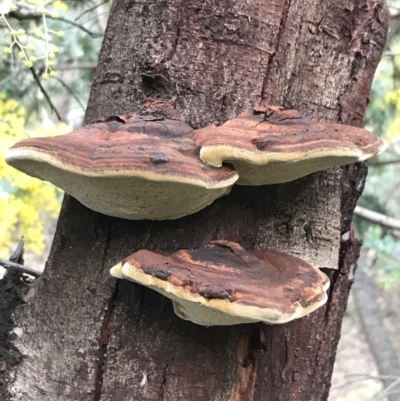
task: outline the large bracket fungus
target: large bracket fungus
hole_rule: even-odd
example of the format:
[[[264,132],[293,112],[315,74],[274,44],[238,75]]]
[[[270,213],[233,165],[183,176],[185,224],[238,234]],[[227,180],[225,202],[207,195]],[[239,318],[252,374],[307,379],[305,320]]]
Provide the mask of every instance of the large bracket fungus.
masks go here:
[[[281,324],[305,316],[324,304],[328,298],[326,292],[329,287],[329,279],[324,273],[296,257],[273,250],[246,251],[239,244],[222,240],[212,242],[205,247],[191,250],[183,250],[170,254],[141,250],[131,255],[111,269],[111,275],[117,278],[130,280],[154,289],[172,300],[175,312],[180,317],[203,326],[240,324],[260,321],[269,324]]]
[[[242,185],[260,185],[287,182],[317,171],[366,159],[383,151],[384,147],[383,141],[373,134],[365,130],[345,125],[313,122],[293,110],[285,110],[279,107],[259,105],[253,112],[246,112],[218,127],[207,127],[194,132],[192,128],[178,119],[176,109],[164,102],[155,102],[146,105],[142,111],[131,116],[115,117],[107,121],[86,126],[71,133],[57,137],[25,139],[12,147],[6,154],[6,163],[32,176],[51,182],[73,196],[89,208],[104,214],[129,219],[149,219],[153,220],[176,219],[196,212],[209,205],[216,199],[228,193],[235,182]]]
[[[245,112],[236,118],[227,121],[219,127],[210,126],[198,130],[195,135],[196,143],[200,149],[200,157],[204,163],[211,166],[220,167],[225,163],[232,164],[239,175],[238,185],[261,185],[288,182],[321,170],[365,160],[382,152],[386,146],[380,138],[366,130],[347,125],[319,122],[315,122],[303,117],[296,110],[285,110],[281,107],[260,105],[251,112]]]
[[[13,146],[6,154],[6,163],[34,177],[49,181],[77,199],[88,208],[104,214],[127,219],[150,219],[154,220],[175,219],[198,211],[210,204],[216,199],[228,193],[238,177],[235,171],[229,167],[217,168],[206,166],[198,157],[191,127],[181,121],[170,119],[156,113],[137,114],[129,117],[116,117],[109,121],[88,125],[71,133],[57,137],[25,139]]]

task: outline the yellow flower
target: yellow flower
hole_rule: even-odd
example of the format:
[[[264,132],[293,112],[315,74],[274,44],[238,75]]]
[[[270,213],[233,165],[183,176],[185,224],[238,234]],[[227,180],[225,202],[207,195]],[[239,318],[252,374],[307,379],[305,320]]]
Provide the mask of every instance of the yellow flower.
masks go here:
[[[63,11],[67,11],[68,9],[68,5],[64,2],[60,0],[56,0],[53,4],[53,7],[59,9]]]
[[[39,38],[43,38],[43,34],[41,30],[39,29],[35,29],[34,31],[34,35],[38,38],[41,39]]]
[[[45,243],[45,233],[48,229],[48,221],[53,221],[59,212],[61,191],[50,184],[28,176],[8,166],[4,160],[4,152],[17,141],[27,137],[28,133],[25,128],[26,112],[24,108],[20,107],[17,101],[7,98],[5,94],[0,92],[0,217],[0,252],[8,253],[11,244],[24,235],[26,242],[26,249],[40,254],[43,250]],[[64,124],[58,124],[49,130],[45,130],[41,127],[29,132],[29,136],[37,137],[42,136],[52,136],[67,133],[68,127]],[[2,182],[6,185],[1,187]]]

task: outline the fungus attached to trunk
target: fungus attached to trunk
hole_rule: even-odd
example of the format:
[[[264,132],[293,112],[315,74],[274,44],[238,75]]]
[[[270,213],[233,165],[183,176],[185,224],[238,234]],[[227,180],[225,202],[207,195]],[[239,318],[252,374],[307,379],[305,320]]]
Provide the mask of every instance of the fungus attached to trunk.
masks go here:
[[[380,138],[366,130],[347,125],[319,122],[315,122],[303,117],[296,110],[285,110],[279,107],[271,107],[259,106],[252,112],[245,112],[238,117],[228,121],[219,127],[210,126],[196,131],[195,138],[196,143],[200,149],[200,157],[207,165],[220,167],[225,163],[232,164],[239,175],[238,185],[261,185],[288,182],[315,172],[333,167],[365,160],[382,152],[385,147],[383,142]]]
[[[49,181],[77,199],[88,208],[104,214],[129,219],[174,219],[194,213],[210,204],[216,199],[228,193],[238,177],[234,170],[228,167],[221,169],[205,166],[198,157],[191,127],[178,120],[172,120],[156,114],[136,115],[129,117],[116,117],[111,121],[86,126],[71,133],[57,137],[25,139],[12,147],[6,154],[6,160],[8,164],[34,177]]]
[[[212,242],[205,247],[191,250],[183,250],[170,254],[141,250],[131,255],[111,269],[111,275],[117,278],[130,280],[154,289],[172,300],[175,312],[179,317],[204,326],[241,324],[261,321],[268,324],[280,324],[305,316],[324,304],[328,298],[326,292],[329,286],[329,279],[324,273],[296,257],[273,250],[260,250],[248,252],[236,243],[221,240]]]

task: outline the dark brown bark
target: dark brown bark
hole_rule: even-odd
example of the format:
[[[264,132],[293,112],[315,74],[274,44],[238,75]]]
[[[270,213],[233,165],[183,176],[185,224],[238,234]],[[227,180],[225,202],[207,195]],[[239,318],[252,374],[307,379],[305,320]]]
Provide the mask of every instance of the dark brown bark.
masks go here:
[[[340,243],[341,234],[349,231],[352,211],[363,186],[366,170],[362,164],[315,174],[287,184],[261,187],[235,187],[231,193],[197,214],[173,221],[125,221],[100,215],[90,211],[68,196],[64,202],[46,271],[29,292],[26,304],[15,312],[15,324],[24,327],[24,335],[14,343],[24,356],[22,362],[6,373],[9,383],[8,390],[13,400],[71,400],[244,401],[325,400],[328,394],[335,353],[359,244],[354,237]],[[221,122],[256,104],[263,96],[271,103],[296,108],[310,118],[361,125],[374,71],[384,46],[388,16],[385,6],[379,0],[308,0],[295,2],[288,0],[192,0],[146,1],[116,0],[113,4],[85,121],[89,123],[105,116],[130,113],[140,106],[144,97],[175,101],[183,119],[194,128]],[[332,281],[329,303],[310,316],[282,326],[250,325],[206,328],[181,320],[174,315],[169,301],[151,291],[129,282],[117,282],[109,277],[109,267],[128,254],[142,248],[175,251],[181,248],[201,246],[214,239],[224,239],[238,242],[247,249],[267,247],[289,252],[327,271]],[[147,375],[147,385],[141,386],[142,376]]]
[[[7,401],[11,398],[7,388],[7,379],[1,373],[9,371],[14,366],[21,360],[21,354],[12,342],[16,335],[14,329],[12,315],[17,306],[21,305],[23,302],[21,295],[26,287],[26,281],[24,277],[20,272],[8,267],[0,281],[0,370],[0,400]],[[9,260],[15,263],[24,264],[23,253],[24,242],[22,239],[14,253],[10,256]]]

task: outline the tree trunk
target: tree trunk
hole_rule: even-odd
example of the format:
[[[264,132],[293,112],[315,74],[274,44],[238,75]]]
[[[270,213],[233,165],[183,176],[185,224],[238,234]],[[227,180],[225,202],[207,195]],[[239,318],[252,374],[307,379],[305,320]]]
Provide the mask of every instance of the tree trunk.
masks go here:
[[[21,361],[6,371],[3,380],[9,399],[28,401],[80,400],[189,401],[318,401],[327,399],[340,328],[360,244],[351,234],[348,240],[340,241],[341,235],[349,231],[352,212],[363,187],[366,171],[365,165],[358,164],[311,175],[288,184],[259,187],[235,187],[231,193],[198,213],[173,221],[129,221],[103,216],[87,209],[70,196],[65,197],[48,263],[44,274],[31,288],[26,297],[26,304],[17,308],[14,317],[15,325],[25,330],[13,343],[22,354]],[[194,128],[220,123],[257,104],[263,96],[269,103],[295,108],[313,119],[361,125],[368,99],[371,81],[385,43],[389,12],[379,0],[306,0],[302,1],[278,0],[149,0],[145,2],[130,0],[114,0],[85,119],[89,123],[105,116],[127,114],[138,109],[146,97],[175,102],[184,120]],[[110,278],[108,268],[128,254],[143,248],[170,251],[204,245],[212,239],[225,239],[239,242],[247,249],[273,248],[291,253],[325,270],[332,280],[328,305],[305,318],[280,326],[256,324],[226,327],[201,327],[174,316],[170,301],[139,285]]]

